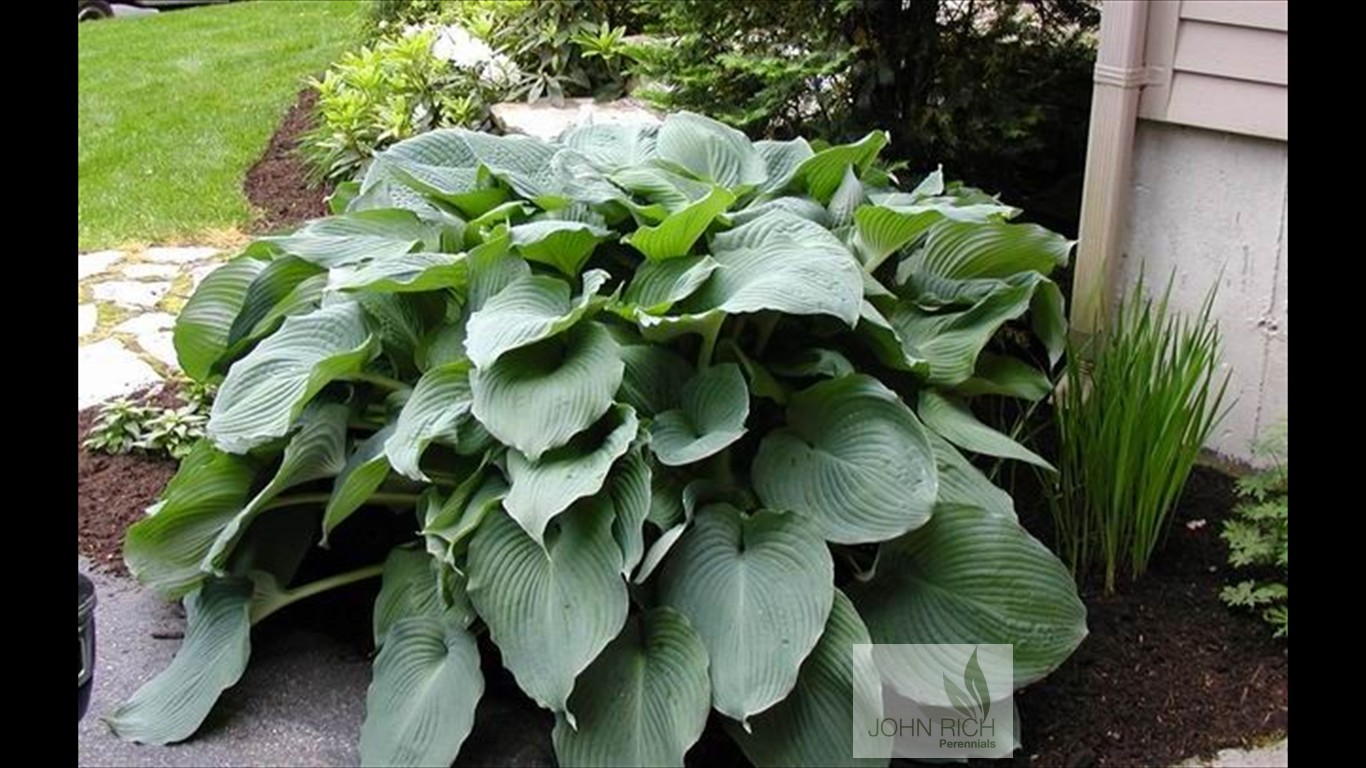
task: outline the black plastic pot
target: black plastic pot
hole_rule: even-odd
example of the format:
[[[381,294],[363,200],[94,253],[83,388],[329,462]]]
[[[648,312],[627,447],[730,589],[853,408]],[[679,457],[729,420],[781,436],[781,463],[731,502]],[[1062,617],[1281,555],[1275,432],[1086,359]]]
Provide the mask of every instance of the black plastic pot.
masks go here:
[[[94,654],[95,638],[94,611],[96,600],[94,585],[86,576],[78,573],[79,587],[79,663],[78,672],[79,706],[78,723],[87,711],[93,685]]]

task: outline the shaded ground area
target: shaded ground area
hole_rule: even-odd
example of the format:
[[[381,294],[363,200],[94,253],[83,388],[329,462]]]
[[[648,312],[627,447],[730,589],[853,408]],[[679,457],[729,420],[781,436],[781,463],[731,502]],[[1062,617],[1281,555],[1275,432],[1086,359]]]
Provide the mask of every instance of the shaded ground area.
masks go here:
[[[316,186],[310,183],[307,168],[297,150],[300,138],[311,128],[317,93],[309,87],[298,92],[297,98],[272,136],[264,153],[248,171],[242,188],[248,200],[259,209],[259,216],[252,225],[253,232],[263,233],[290,228],[306,220],[328,215],[325,199],[332,191],[331,185]]]

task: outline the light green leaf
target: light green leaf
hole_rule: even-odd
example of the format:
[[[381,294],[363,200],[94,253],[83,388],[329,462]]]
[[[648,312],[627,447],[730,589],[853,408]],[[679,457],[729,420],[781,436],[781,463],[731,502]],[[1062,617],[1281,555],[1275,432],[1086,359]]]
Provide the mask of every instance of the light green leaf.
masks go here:
[[[396,425],[390,424],[376,432],[358,445],[336,478],[323,517],[322,544],[326,546],[331,532],[364,504],[389,475],[390,465],[385,452],[385,445],[394,432]]]
[[[484,690],[478,647],[473,636],[465,629],[462,619],[450,612],[446,616],[412,615],[400,619],[391,627],[374,663],[374,676],[367,693],[366,718],[360,733],[361,766],[417,766],[450,765],[474,725],[475,710]]]
[[[577,729],[570,726],[563,716],[557,718],[553,736],[558,763],[562,766],[682,766],[686,752],[699,739],[706,724],[711,701],[706,649],[684,616],[667,607],[658,607],[632,618],[576,682],[568,707],[577,715]]]
[[[664,261],[646,261],[637,270],[624,295],[625,302],[639,307],[641,311],[656,314],[664,313],[675,303],[688,297],[702,285],[719,265],[709,254],[675,258]]]
[[[207,429],[208,437],[223,450],[236,453],[244,452],[268,440],[285,435],[311,398],[331,381],[358,372],[377,352],[374,338],[366,329],[359,306],[350,301],[325,307],[307,315],[287,318],[280,329],[232,366],[214,401]]]
[[[938,482],[932,450],[925,431],[913,413],[892,392],[871,376],[856,374],[819,383],[793,396],[787,410],[787,427],[769,433],[761,443],[752,468],[752,481],[756,492],[767,508],[791,510],[814,519],[821,536],[830,541],[849,544],[883,541],[919,527],[929,519],[937,494]]]
[[[582,323],[564,334],[504,354],[488,368],[470,372],[474,416],[502,443],[518,450],[534,463],[548,450],[563,446],[575,435],[592,425],[608,410],[622,381],[624,367],[618,345],[600,324]]]
[[[698,291],[678,306],[687,314],[700,314],[714,310],[730,314],[771,310],[796,315],[828,315],[839,319],[852,327],[857,320],[862,299],[862,282],[856,260],[840,241],[819,225],[786,213],[775,211],[732,230],[718,234],[712,239],[712,256],[720,265]]]
[[[468,595],[521,689],[542,706],[557,711],[565,711],[575,680],[619,632],[625,621],[629,603],[625,584],[621,578],[621,555],[611,532],[611,514],[604,514],[602,507],[588,502],[559,517],[543,548],[508,515],[492,514],[483,523],[469,546]],[[566,714],[572,726],[575,722],[572,711]]]
[[[682,209],[672,213],[655,226],[642,226],[622,239],[623,242],[634,247],[652,261],[661,261],[685,256],[717,217],[726,211],[735,200],[735,196],[725,188],[717,186],[705,198],[691,203]]]
[[[239,680],[248,663],[250,648],[248,608],[253,589],[248,583],[239,581],[210,581],[185,599],[187,626],[184,641],[168,667],[103,718],[115,734],[126,740],[146,744],[164,745],[188,739],[201,725],[221,693]]]
[[[560,220],[540,220],[514,226],[510,230],[511,246],[527,260],[552,266],[570,278],[577,277],[584,264],[598,244],[614,236],[609,230],[583,222]]]
[[[883,716],[882,691],[871,652],[856,654],[854,646],[872,643],[868,631],[853,605],[843,592],[835,590],[832,607],[819,642],[801,666],[796,685],[787,698],[750,720],[751,733],[731,722],[724,723],[727,732],[756,766],[812,766],[875,766],[887,764],[892,743],[885,739],[889,754],[879,759],[854,759],[853,729],[856,724],[880,722]],[[856,677],[854,664],[860,667]]]
[[[1056,472],[1051,464],[1013,439],[981,422],[965,404],[956,401],[933,389],[921,389],[917,410],[921,418],[928,427],[958,447],[978,453],[1023,461]]]
[[[927,526],[882,546],[876,575],[868,582],[851,584],[850,595],[868,627],[873,643],[998,643],[1014,645],[1014,685],[1018,688],[1045,677],[1073,652],[1086,635],[1086,609],[1077,596],[1074,581],[1063,563],[1012,520],[974,508],[941,504]]]
[[[660,574],[657,593],[661,604],[673,607],[686,616],[706,647],[711,663],[713,705],[720,713],[743,723],[786,697],[796,683],[799,667],[819,639],[833,600],[833,564],[829,551],[809,522],[795,514],[760,511],[747,518],[730,505],[718,504],[703,509],[667,559]]]
[[[380,261],[416,250],[441,251],[441,227],[436,223],[420,218],[411,211],[396,209],[378,209],[340,215],[311,221],[291,235],[263,237],[261,241],[272,244],[284,252],[326,268],[359,262],[366,259]]]
[[[730,189],[755,186],[765,182],[768,175],[764,160],[743,133],[710,118],[689,112],[670,113],[657,132],[656,149],[659,158],[687,170],[699,179],[715,183]]]
[[[659,414],[650,428],[652,449],[661,463],[671,466],[690,464],[719,452],[743,436],[749,411],[749,392],[743,375],[736,364],[728,363],[706,369],[689,380],[682,390],[682,407]]]
[[[1074,242],[1036,224],[1016,224],[997,220],[977,221],[942,220],[929,230],[924,247],[910,254],[905,261],[906,269],[952,279],[1006,278],[1020,272],[1034,271],[1046,275],[1056,268],[1065,267]]]
[[[517,521],[538,544],[543,543],[544,532],[549,521],[568,508],[578,499],[597,493],[602,487],[614,462],[626,452],[637,435],[639,424],[635,412],[627,406],[613,406],[598,424],[574,437],[568,444],[544,454],[534,462],[517,450],[508,450],[507,473],[512,487],[503,503],[509,515]]]
[[[954,505],[975,507],[1011,520],[1017,519],[1013,500],[1009,494],[992,483],[989,478],[972,464],[946,440],[931,430],[926,430],[934,453],[939,476],[939,491],[937,505]]]
[[[886,131],[873,131],[855,143],[833,146],[816,153],[802,162],[793,174],[795,183],[803,185],[812,198],[827,206],[845,178],[846,170],[852,166],[860,174],[867,170],[890,139]]]
[[[964,396],[985,395],[997,395],[1020,398],[1032,402],[1036,402],[1048,396],[1052,390],[1053,386],[1047,375],[1025,362],[1014,357],[983,352],[979,355],[973,376],[954,388],[955,392]]]
[[[193,380],[203,382],[211,379],[215,365],[224,354],[228,346],[229,329],[242,308],[249,287],[258,274],[266,268],[268,262],[244,255],[235,258],[212,272],[205,278],[185,305],[176,321],[173,336],[173,342],[181,369]]]
[[[168,599],[178,598],[190,592],[204,580],[207,574],[200,570],[200,564],[221,531],[247,504],[256,469],[250,458],[220,452],[209,441],[200,441],[183,461],[150,514],[128,528],[123,548],[125,561],[135,578]]]
[[[469,381],[470,365],[466,360],[431,368],[419,380],[399,414],[393,434],[385,443],[384,452],[394,470],[412,479],[425,481],[429,480],[419,467],[421,456],[432,441],[454,442],[456,438],[458,421],[472,406],[473,397]]]
[[[621,402],[631,406],[644,416],[652,417],[681,405],[683,384],[693,376],[693,367],[680,356],[663,346],[651,344],[632,344],[621,346],[621,354],[625,367],[621,389],[619,393]]]
[[[856,231],[855,248],[864,262],[866,271],[872,272],[892,254],[912,244],[928,232],[932,233],[941,227],[950,227],[955,232],[970,231],[997,226],[1019,226],[999,223],[999,217],[1013,215],[1017,210],[994,201],[981,203],[958,196],[933,197],[921,195],[918,188],[916,192],[873,197],[875,205],[862,208],[855,215]],[[905,282],[904,271],[909,265],[908,259],[898,266],[898,282]],[[941,276],[950,277],[948,273],[933,271]],[[954,260],[945,261],[946,267]]]
[[[390,629],[402,619],[414,616],[440,617],[445,610],[438,590],[437,563],[429,554],[421,550],[401,546],[391,549],[384,563],[381,588],[373,607],[373,634],[376,648],[382,648]],[[467,609],[468,618],[474,615]]]
[[[413,252],[399,255],[379,261],[370,261],[347,273],[338,274],[340,270],[334,270],[335,286],[338,290],[351,291],[389,292],[393,293],[433,291],[446,288],[461,289],[468,283],[468,265],[463,254],[452,254]]]
[[[569,286],[561,280],[549,276],[529,275],[519,278],[485,302],[481,309],[473,313],[468,321],[466,347],[469,358],[480,369],[488,367],[502,354],[550,337],[566,330],[587,314],[598,291],[609,276],[600,270],[591,270],[583,275],[583,291],[579,297],[571,301]]]
[[[627,206],[638,221],[660,222],[669,214],[681,211],[690,205],[705,198],[712,193],[717,185],[687,177],[658,166],[643,166],[621,169],[610,176],[611,182],[628,192],[650,201],[651,205],[640,206],[624,196],[619,200]]]

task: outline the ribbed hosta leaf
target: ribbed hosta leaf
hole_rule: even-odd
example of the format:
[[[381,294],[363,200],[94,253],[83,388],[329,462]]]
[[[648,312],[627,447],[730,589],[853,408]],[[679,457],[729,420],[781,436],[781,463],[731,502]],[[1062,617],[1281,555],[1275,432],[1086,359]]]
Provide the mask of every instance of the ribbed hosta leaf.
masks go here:
[[[682,766],[685,753],[700,738],[710,709],[710,685],[707,673],[708,658],[703,644],[684,616],[669,608],[658,607],[632,618],[576,682],[569,706],[577,717],[577,729],[571,727],[563,716],[558,718],[553,734],[556,755],[560,766]]]
[[[705,198],[691,203],[684,208],[669,215],[657,225],[641,227],[622,239],[624,243],[631,245],[652,261],[660,261],[677,258],[688,254],[696,242],[718,216],[726,211],[735,199],[734,195],[723,187],[715,187]]]
[[[480,310],[488,300],[516,281],[531,274],[529,264],[523,259],[511,253],[511,239],[509,233],[503,232],[470,250],[467,256],[470,272],[469,309]]]
[[[810,348],[803,351],[796,357],[771,366],[773,372],[789,377],[797,378],[817,376],[828,378],[838,378],[856,373],[852,363],[842,354],[833,350],[821,348]]]
[[[697,255],[670,259],[666,261],[647,261],[640,266],[623,296],[626,303],[640,307],[641,311],[657,314],[665,312],[675,303],[688,297],[702,285],[719,265],[708,255]]]
[[[747,518],[730,505],[718,504],[703,509],[668,557],[658,578],[659,603],[675,608],[686,616],[706,646],[711,663],[713,705],[720,713],[742,722],[785,698],[796,683],[799,667],[819,639],[833,600],[833,564],[829,551],[810,522],[795,514],[760,511]]]
[[[920,391],[917,411],[925,425],[958,447],[977,453],[1019,460],[1053,471],[1057,471],[1047,461],[1006,435],[982,423],[964,403],[954,400],[940,392],[927,388]]]
[[[488,300],[468,320],[466,347],[469,358],[479,368],[488,367],[506,352],[529,345],[557,334],[572,326],[589,311],[593,299],[607,278],[607,274],[599,270],[591,270],[583,276],[583,290],[578,298],[571,300],[568,284],[556,278],[539,275],[530,275],[517,279]]]
[[[781,192],[792,180],[800,165],[815,154],[810,145],[804,138],[799,137],[788,141],[763,140],[754,142],[754,147],[764,161],[768,178],[761,187],[762,193]]]
[[[237,581],[210,581],[185,599],[187,626],[182,645],[168,667],[103,718],[113,731],[123,739],[146,744],[168,744],[189,738],[199,727],[222,692],[236,683],[246,667],[250,653],[249,601],[253,592],[249,583]]]
[[[266,268],[268,262],[247,256],[239,256],[208,275],[187,302],[176,320],[173,341],[180,367],[191,379],[202,382],[210,379],[215,364],[227,350],[230,328],[242,308],[248,288],[257,275]]]
[[[966,310],[931,313],[908,301],[899,302],[888,319],[898,334],[908,355],[929,361],[930,370],[927,378],[930,383],[952,386],[970,378],[981,350],[1002,325],[1023,315],[1028,309],[1038,280],[1030,280],[995,291]]]
[[[873,131],[856,143],[833,146],[816,153],[802,162],[794,172],[796,182],[803,185],[810,195],[824,206],[828,204],[844,179],[847,171],[852,165],[861,175],[869,167],[890,139],[886,131]]]
[[[619,395],[622,402],[634,408],[642,415],[651,417],[677,407],[682,403],[682,386],[693,376],[693,367],[679,355],[662,346],[649,344],[632,344],[621,347],[621,353],[625,368],[621,389]]]
[[[349,410],[347,406],[335,403],[316,403],[306,409],[299,422],[299,428],[285,448],[280,465],[271,481],[237,514],[228,521],[205,556],[203,566],[205,570],[220,571],[228,556],[251,522],[266,509],[269,502],[288,488],[307,482],[337,475],[346,465],[346,432]]]
[[[906,268],[952,279],[1005,278],[1020,272],[1033,271],[1046,275],[1066,265],[1073,242],[1036,224],[1018,224],[992,220],[984,221],[963,221],[943,220],[929,231],[924,246],[906,258]]]
[[[750,205],[740,210],[728,213],[727,217],[734,227],[746,224],[762,216],[775,211],[790,214],[828,228],[832,225],[830,214],[825,207],[809,197],[782,197]]]
[[[510,230],[511,246],[527,260],[548,265],[555,268],[570,278],[577,277],[585,262],[599,243],[612,237],[612,233],[607,229],[583,222],[559,220],[541,220],[513,226]]]
[[[731,363],[711,367],[693,377],[682,389],[682,407],[659,414],[650,428],[652,449],[661,463],[672,466],[690,464],[712,455],[732,444],[745,433],[745,422],[749,413],[749,392],[739,367]]]
[[[393,435],[385,443],[384,452],[394,470],[412,479],[427,480],[419,465],[422,454],[430,443],[437,440],[454,442],[460,417],[469,411],[473,398],[469,381],[470,366],[468,362],[460,361],[430,369],[422,376],[399,414]]]
[[[767,434],[760,446],[751,472],[755,491],[769,508],[791,510],[814,519],[822,536],[830,541],[849,544],[883,541],[919,527],[929,518],[936,498],[938,484],[932,451],[925,431],[913,413],[888,388],[869,376],[857,374],[819,383],[793,396],[787,410],[787,427]]]
[[[394,432],[395,425],[391,424],[374,433],[360,443],[346,461],[335,482],[324,513],[323,522],[322,543],[326,543],[331,532],[364,504],[369,497],[379,488],[390,472],[390,464],[385,452],[385,445]]]
[[[622,553],[622,575],[627,578],[640,562],[644,552],[644,525],[651,509],[652,495],[652,469],[641,448],[633,448],[615,465],[606,487],[614,508],[612,533]]]
[[[876,643],[1013,643],[1015,687],[1019,688],[1045,676],[1072,653],[1086,635],[1086,612],[1068,570],[1051,552],[1010,519],[974,508],[947,505],[937,508],[932,520],[924,527],[882,547],[876,574],[870,582],[850,586],[851,596]]]
[[[627,590],[620,574],[622,557],[611,532],[611,515],[590,501],[559,517],[543,549],[510,516],[494,513],[486,519],[470,544],[468,570],[470,599],[522,690],[544,707],[557,711],[564,711],[576,678],[619,632],[626,619],[628,604]],[[567,716],[574,722],[572,711]]]
[[[921,376],[930,371],[930,362],[911,353],[890,321],[869,301],[865,299],[861,304],[859,321],[856,327],[856,332],[883,364],[893,369],[911,372]]]
[[[295,256],[281,255],[275,259],[253,279],[247,290],[240,311],[232,321],[225,358],[234,358],[249,348],[251,344],[275,330],[284,317],[315,309],[321,296],[321,290],[313,291],[308,288],[314,285],[325,285],[327,270]],[[220,360],[218,364],[223,365],[231,360]]]
[[[656,156],[656,136],[658,132],[658,125],[652,122],[641,120],[607,123],[581,123],[570,128],[560,138],[561,143],[582,153],[601,172],[610,172],[620,168],[644,165]]]
[[[690,205],[705,198],[712,193],[716,185],[685,176],[655,165],[621,169],[610,176],[612,183],[632,194],[650,201],[648,207],[630,203],[629,208],[638,221],[658,222],[663,220],[671,213],[682,211]],[[623,196],[623,205],[630,202]]]
[[[934,453],[939,476],[939,492],[937,504],[976,507],[1011,520],[1017,519],[1013,501],[1010,495],[995,485],[951,444],[933,431],[926,430]]]
[[[1049,395],[1053,386],[1047,375],[1025,362],[1013,357],[984,352],[979,355],[973,376],[954,388],[954,392],[967,396],[990,394],[1021,398],[1033,402],[1041,400]]]
[[[571,438],[597,421],[608,410],[622,381],[624,367],[618,345],[601,325],[587,321],[554,338],[508,352],[486,369],[470,373],[474,416],[502,443],[518,450],[534,463],[546,451],[566,444]]]
[[[480,178],[484,173],[503,182],[527,199],[549,203],[557,191],[551,160],[557,148],[539,139],[520,135],[497,136],[453,127],[427,132],[393,145],[378,159],[400,175],[406,183],[429,195],[457,205],[467,217],[476,217],[504,201],[505,197],[475,197],[474,193],[491,189]],[[368,174],[362,190],[371,182]]]
[[[866,200],[863,185],[851,164],[846,169],[840,185],[833,194],[827,207],[830,215],[831,229],[845,227],[853,223],[855,212]]]
[[[224,451],[239,453],[285,434],[311,398],[332,380],[356,373],[377,351],[373,336],[367,331],[358,305],[347,302],[329,306],[307,315],[288,318],[278,331],[233,365],[215,399],[207,429],[208,436]]]
[[[428,553],[455,569],[458,555],[464,552],[471,537],[488,514],[495,511],[502,515],[502,502],[508,492],[508,485],[500,474],[477,471],[452,492],[451,496],[433,510],[429,505],[421,532],[426,539]]]
[[[940,226],[949,226],[957,222],[964,222],[961,226],[972,229],[985,226],[1001,217],[1012,215],[1016,209],[993,202],[977,203],[967,198],[951,196],[941,197],[921,195],[918,190],[909,194],[901,193],[873,197],[875,204],[861,208],[855,214],[855,248],[870,273],[888,257]]]
[[[767,172],[764,161],[747,137],[739,131],[707,117],[689,112],[679,112],[668,116],[659,129],[656,141],[656,150],[659,158],[687,170],[698,178],[731,189],[759,185],[767,180]]]
[[[352,291],[390,292],[394,293],[431,291],[446,288],[456,289],[463,288],[468,283],[468,266],[463,255],[454,254],[413,252],[399,255],[379,261],[370,261],[347,273],[343,273],[335,280],[335,287],[341,290]]]
[[[401,619],[413,616],[440,617],[444,610],[438,587],[436,561],[424,551],[403,547],[394,547],[385,559],[380,592],[375,600],[373,610],[373,633],[376,648],[381,648],[390,629]]]
[[[739,227],[715,236],[711,243],[712,256],[720,265],[698,291],[678,306],[684,313],[697,314],[715,310],[729,314],[773,310],[795,315],[828,315],[839,319],[852,327],[858,318],[862,294],[862,281],[856,260],[840,241],[819,225],[784,212],[775,211]]]
[[[597,493],[601,489],[614,462],[625,453],[637,435],[639,424],[635,412],[627,406],[614,406],[594,428],[579,434],[567,444],[543,455],[534,462],[519,451],[509,450],[506,469],[512,487],[503,503],[508,512],[538,544],[542,542],[545,529],[550,520],[568,508],[578,499]]]
[[[416,250],[440,251],[442,230],[439,225],[419,217],[410,211],[395,209],[382,209],[351,213],[311,221],[291,235],[260,238],[287,253],[326,268],[355,263],[367,259],[380,261]]]
[[[374,676],[367,693],[366,718],[360,730],[361,766],[417,766],[450,765],[473,726],[475,711],[484,687],[477,644],[454,610],[443,615],[414,615],[399,619],[389,630],[374,664]]]
[[[727,721],[726,730],[756,766],[875,766],[887,764],[889,755],[880,759],[854,759],[853,728],[856,724],[881,722],[883,712],[881,687],[877,685],[878,675],[871,653],[855,655],[854,646],[872,643],[867,629],[850,600],[836,589],[831,610],[819,642],[802,665],[796,685],[787,698],[750,721],[751,733]],[[883,740],[890,753],[891,740]],[[860,665],[859,674],[855,675],[855,664]]]
[[[199,569],[201,562],[224,527],[248,503],[256,466],[248,458],[224,453],[202,440],[182,462],[178,471],[168,484],[152,514],[139,520],[128,529],[123,549],[125,560],[130,570],[142,583],[168,598],[178,598],[193,590],[207,575]]]

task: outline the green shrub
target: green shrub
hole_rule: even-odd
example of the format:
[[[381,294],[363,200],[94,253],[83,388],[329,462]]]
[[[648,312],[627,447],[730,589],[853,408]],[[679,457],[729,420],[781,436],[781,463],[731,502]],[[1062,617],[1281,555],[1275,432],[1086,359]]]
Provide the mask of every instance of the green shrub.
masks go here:
[[[970,399],[979,392],[1042,398],[1046,374],[1019,360],[981,352],[1006,324],[1024,317],[1055,361],[1064,338],[1062,296],[1047,275],[1066,262],[1072,243],[1035,225],[1009,222],[1019,211],[934,173],[906,192],[873,166],[886,134],[816,151],[805,140],[754,143],[722,124],[685,112],[654,125],[582,125],[555,143],[442,129],[396,144],[378,156],[343,213],[255,243],[205,279],[180,315],[174,337],[182,368],[200,381],[222,380],[207,431],[150,516],[129,530],[124,552],[131,571],[148,586],[187,603],[187,640],[169,668],[106,718],[123,738],[160,744],[189,737],[248,662],[250,626],[298,600],[382,574],[374,615],[375,663],[359,745],[363,764],[449,765],[469,732],[483,687],[478,638],[486,634],[526,695],[556,714],[554,746],[562,764],[680,764],[713,709],[755,763],[823,765],[850,759],[851,643],[965,641],[1013,643],[1016,685],[1048,675],[1085,637],[1085,611],[1065,566],[1018,525],[1012,501],[958,451],[1044,462],[972,416]],[[345,540],[352,551],[372,549],[371,565],[297,584],[300,563],[318,543]],[[373,533],[382,521],[396,526],[401,544]],[[861,703],[880,708],[876,691],[861,691]]]
[[[1217,323],[1211,320],[1213,288],[1194,319],[1169,316],[1170,281],[1162,298],[1155,303],[1147,297],[1141,277],[1091,349],[1069,349],[1065,385],[1058,391],[1055,415],[1060,445],[1060,470],[1057,491],[1051,498],[1060,552],[1078,573],[1093,565],[1103,570],[1106,593],[1115,591],[1117,572],[1126,568],[1134,579],[1142,575],[1158,543],[1164,538],[1170,517],[1203,444],[1226,411],[1221,408],[1229,378],[1216,379],[1220,339]]]
[[[99,417],[92,427],[83,445],[87,450],[114,455],[137,452],[179,460],[184,458],[198,441],[204,437],[212,398],[211,390],[203,384],[188,383],[181,389],[184,404],[178,407],[166,407],[120,398],[103,405]]]
[[[1229,544],[1229,563],[1236,568],[1275,569],[1280,580],[1244,580],[1221,591],[1221,599],[1231,606],[1260,609],[1262,617],[1275,627],[1275,637],[1288,637],[1288,445],[1283,428],[1260,446],[1258,452],[1271,460],[1271,467],[1239,479],[1238,492],[1244,501],[1234,508],[1234,517],[1225,522],[1220,536]]]

